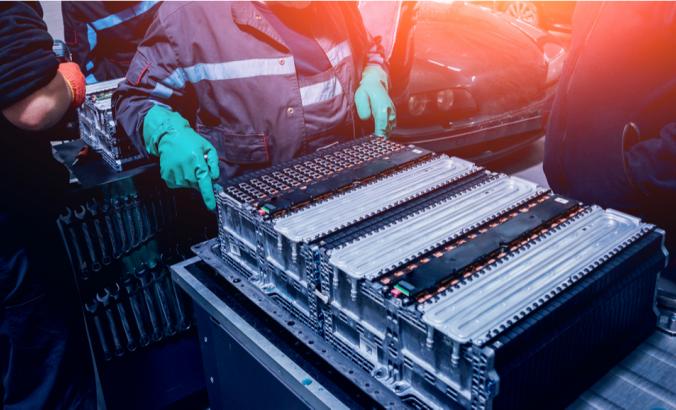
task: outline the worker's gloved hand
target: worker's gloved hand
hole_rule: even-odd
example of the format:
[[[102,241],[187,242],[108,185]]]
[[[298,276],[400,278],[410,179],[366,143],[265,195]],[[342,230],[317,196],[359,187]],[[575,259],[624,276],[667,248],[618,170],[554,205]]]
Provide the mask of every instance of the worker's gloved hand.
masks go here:
[[[208,141],[193,130],[187,120],[177,113],[163,106],[156,105],[149,110],[144,119],[143,136],[147,151],[151,154],[160,158],[160,175],[170,188],[188,187],[196,188],[200,191],[206,206],[211,210],[215,209],[216,205],[212,184],[212,180],[216,180],[219,176],[218,156],[215,147]]]
[[[86,85],[85,78],[80,69],[79,65],[73,62],[66,62],[59,64],[58,71],[64,79],[70,90],[72,99],[72,107],[79,107],[84,101],[86,93]]]
[[[381,67],[374,65],[368,65],[364,70],[360,84],[355,94],[355,102],[358,114],[361,120],[367,120],[373,115],[375,126],[374,134],[387,137],[396,124],[396,114],[394,104],[388,94],[388,78],[387,74]]]

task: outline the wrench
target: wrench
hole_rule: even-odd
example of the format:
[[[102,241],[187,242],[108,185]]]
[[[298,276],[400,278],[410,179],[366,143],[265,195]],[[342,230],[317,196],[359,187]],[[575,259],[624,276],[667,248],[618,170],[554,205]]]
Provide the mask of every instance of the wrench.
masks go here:
[[[111,334],[116,356],[122,356],[124,353],[124,348],[123,348],[119,337],[118,332],[111,305],[111,300],[110,293],[108,289],[104,289],[104,293],[102,297],[100,293],[96,293],[96,300],[103,305],[109,329]]]
[[[148,272],[144,264],[134,272],[140,283],[146,308],[152,329],[151,339],[154,341],[159,341],[162,337],[158,324],[158,320],[151,292],[150,290],[151,282],[148,277]]]
[[[104,236],[99,215],[99,206],[95,199],[93,199],[85,204],[91,220],[93,221],[94,229],[99,244],[102,257],[101,262],[105,265],[109,265],[111,262],[111,258],[108,251],[108,247]]]
[[[133,335],[131,326],[129,322],[126,307],[125,307],[121,298],[121,290],[119,284],[115,283],[110,293],[112,300],[116,307],[125,336],[127,340],[127,347],[129,351],[134,351],[137,347],[134,335]]]
[[[96,330],[103,355],[105,360],[110,360],[112,356],[107,343],[104,331],[99,314],[99,303],[95,300],[90,304],[86,304],[85,307],[86,311],[92,316]]]
[[[160,307],[160,311],[165,327],[164,331],[165,335],[171,336],[177,332],[172,324],[169,303],[165,289],[164,284],[166,277],[164,266],[158,265],[152,272],[152,280],[156,298]]]
[[[66,208],[66,215],[59,215],[59,222],[63,225],[65,230],[67,231],[70,238],[70,244],[71,244],[77,259],[78,267],[84,279],[87,279],[88,275],[88,267],[87,263],[83,257],[79,244],[77,235],[75,232],[73,225],[73,213],[70,208]]]
[[[102,204],[101,210],[108,234],[109,239],[111,244],[112,254],[113,259],[118,259],[122,256],[122,251],[118,247],[118,241],[110,213],[111,207],[107,201]]]
[[[74,212],[75,216],[80,222],[81,228],[86,246],[91,260],[91,264],[92,270],[96,272],[100,270],[102,266],[99,262],[93,243],[92,239],[86,219],[86,210],[84,206],[80,205],[79,209]]]
[[[128,237],[130,241],[130,249],[134,249],[138,247],[139,243],[139,238],[137,237],[135,227],[133,222],[132,213],[132,205],[129,196],[125,196],[123,200],[123,213],[125,225],[125,229],[127,230]]]
[[[137,193],[131,195],[130,201],[132,208],[132,214],[134,225],[136,232],[137,246],[144,241],[146,237],[146,233],[144,231],[144,227],[141,215],[141,202]]]
[[[114,216],[115,225],[120,235],[121,245],[120,250],[122,254],[127,254],[130,250],[128,243],[123,220],[122,211],[123,206],[119,198],[115,198],[112,202],[113,202]]]
[[[140,212],[142,221],[143,231],[144,231],[143,242],[146,242],[151,239],[154,233],[152,229],[148,211],[148,204],[144,201],[140,201]]]
[[[179,294],[173,281],[169,278],[168,285],[169,283],[169,291],[171,295],[173,301],[173,305],[175,309],[176,317],[176,323],[175,327],[177,331],[184,331],[190,328],[191,324],[186,315],[184,311],[183,303],[180,295]]]
[[[123,282],[124,289],[128,297],[139,336],[139,344],[142,346],[147,346],[150,341],[145,329],[145,325],[141,307],[138,300],[138,290],[130,274]]]

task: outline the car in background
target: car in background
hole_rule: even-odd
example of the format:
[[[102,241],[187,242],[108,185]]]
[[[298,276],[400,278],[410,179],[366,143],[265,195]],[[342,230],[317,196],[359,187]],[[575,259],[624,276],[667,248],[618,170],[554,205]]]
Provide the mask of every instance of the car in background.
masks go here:
[[[546,30],[567,33],[571,32],[572,17],[576,3],[575,1],[493,1],[492,6],[496,9],[512,17],[523,21],[534,26],[539,27]]]
[[[390,68],[391,94],[397,108],[397,125],[391,136],[395,141],[414,144],[439,152],[448,152],[481,162],[512,152],[529,144],[543,135],[548,112],[565,57],[565,49],[548,33],[488,8],[460,2],[443,3],[433,2],[360,2],[360,8],[367,30],[380,40],[385,49]]]

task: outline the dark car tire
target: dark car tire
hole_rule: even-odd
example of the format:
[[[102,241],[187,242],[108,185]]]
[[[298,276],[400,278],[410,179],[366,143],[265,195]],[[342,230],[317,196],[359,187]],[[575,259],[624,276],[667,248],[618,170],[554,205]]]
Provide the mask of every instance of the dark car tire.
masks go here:
[[[505,3],[503,11],[508,15],[525,22],[535,27],[539,27],[541,22],[540,10],[536,3],[532,1],[512,1]]]

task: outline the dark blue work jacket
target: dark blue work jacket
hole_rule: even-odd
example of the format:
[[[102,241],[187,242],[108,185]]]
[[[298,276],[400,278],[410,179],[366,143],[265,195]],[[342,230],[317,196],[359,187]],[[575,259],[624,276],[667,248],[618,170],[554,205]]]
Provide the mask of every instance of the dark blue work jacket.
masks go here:
[[[575,11],[572,42],[554,103],[546,136],[544,169],[551,187],[555,190],[590,203],[596,203],[635,214],[666,229],[668,240],[672,241],[676,235],[676,91],[676,4],[672,2],[660,3],[588,3],[580,2]]]
[[[73,60],[80,65],[88,84],[123,77],[127,70],[139,43],[143,38],[160,3],[159,1],[63,1],[61,4],[64,23],[64,37],[73,55]]]
[[[145,152],[142,133],[143,119],[153,104],[160,104],[177,112],[190,121],[196,131],[211,142],[218,152],[222,180],[255,168],[288,160],[304,152],[308,147],[333,140],[334,135],[350,139],[354,134],[354,95],[366,64],[384,65],[383,49],[367,35],[355,4],[344,2],[313,2],[308,11],[315,15],[305,23],[330,64],[329,70],[308,77],[298,76],[293,51],[265,16],[250,2],[191,2],[187,3],[163,3],[130,65],[126,78],[113,97],[114,111],[119,129],[124,130],[141,152]]]

